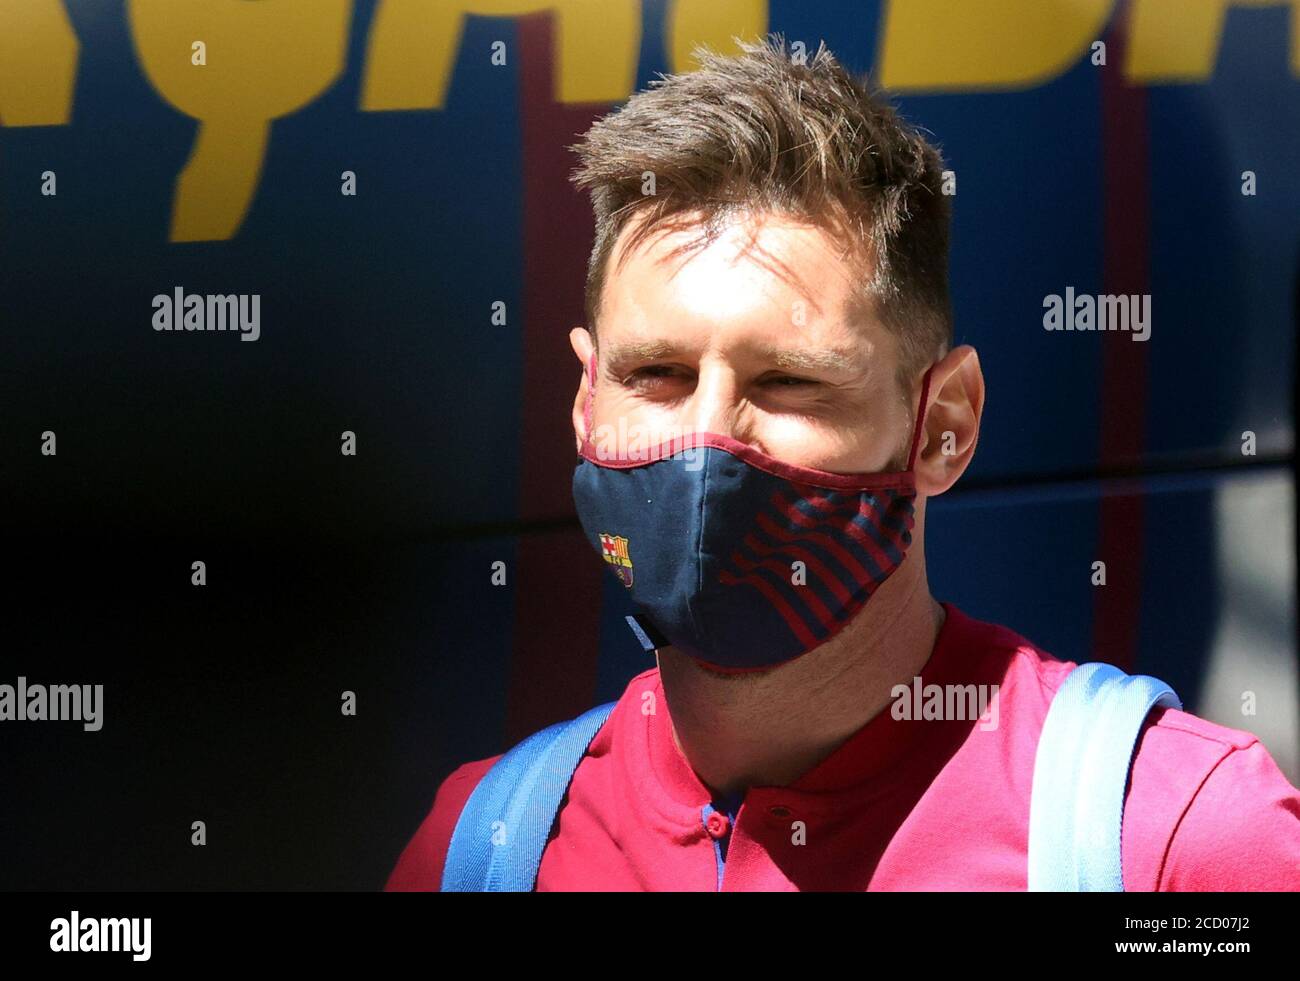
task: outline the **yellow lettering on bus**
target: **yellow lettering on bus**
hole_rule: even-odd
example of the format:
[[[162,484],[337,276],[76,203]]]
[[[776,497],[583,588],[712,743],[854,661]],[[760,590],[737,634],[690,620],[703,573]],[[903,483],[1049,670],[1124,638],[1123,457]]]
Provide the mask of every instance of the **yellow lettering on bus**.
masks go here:
[[[353,0],[256,0],[129,0],[129,22],[139,60],[149,80],[167,102],[201,122],[193,150],[176,184],[170,237],[172,241],[222,240],[231,237],[242,223],[258,184],[272,121],[314,101],[343,71]],[[200,41],[206,50],[205,65],[193,64],[192,49]]]
[[[1213,74],[1221,43],[1228,7],[1252,7],[1285,6],[1290,8],[1290,70],[1300,76],[1300,0],[1134,0],[1129,28],[1129,41],[1124,68],[1126,77],[1137,83],[1196,82],[1208,80]]]
[[[636,80],[642,29],[641,0],[380,0],[368,39],[360,108],[368,111],[434,109],[443,107],[467,15],[512,17],[552,10],[555,20],[556,101],[565,103],[621,101],[631,94]],[[491,53],[486,49],[478,54],[486,61]]]
[[[768,0],[674,0],[668,14],[666,46],[672,72],[690,72],[700,67],[692,55],[695,46],[702,43],[721,53],[728,53],[737,49],[732,39],[736,36],[746,39],[754,39],[766,32],[768,20]],[[810,43],[807,55],[810,60],[816,49],[816,41]],[[787,51],[792,41],[796,38],[787,38]]]
[[[0,126],[48,126],[65,125],[70,121],[80,44],[61,0],[0,0]]]
[[[1062,74],[1081,57],[1093,41],[1100,40],[1115,0],[887,0],[881,34],[879,79],[884,86],[897,91],[1010,90],[1039,86]]]

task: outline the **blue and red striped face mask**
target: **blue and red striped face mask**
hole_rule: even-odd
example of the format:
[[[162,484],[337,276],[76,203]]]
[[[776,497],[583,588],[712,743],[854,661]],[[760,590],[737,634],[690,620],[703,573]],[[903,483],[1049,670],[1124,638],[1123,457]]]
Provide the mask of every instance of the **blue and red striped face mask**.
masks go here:
[[[841,475],[784,463],[728,436],[696,432],[635,451],[604,452],[592,437],[590,395],[587,404],[587,435],[574,476],[574,503],[587,537],[643,613],[632,626],[647,649],[667,644],[717,669],[752,670],[783,664],[826,642],[851,620],[904,559],[913,536],[915,495],[914,468],[929,387],[927,370],[905,472]],[[588,375],[594,389],[594,359]]]

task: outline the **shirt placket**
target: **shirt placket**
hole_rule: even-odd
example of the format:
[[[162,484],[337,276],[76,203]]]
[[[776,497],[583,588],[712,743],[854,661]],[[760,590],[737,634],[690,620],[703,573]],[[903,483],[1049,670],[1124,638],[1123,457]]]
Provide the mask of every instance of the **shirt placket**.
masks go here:
[[[737,794],[704,804],[701,810],[701,820],[705,831],[713,845],[717,874],[717,891],[722,891],[728,845],[738,812],[744,798],[744,794]]]

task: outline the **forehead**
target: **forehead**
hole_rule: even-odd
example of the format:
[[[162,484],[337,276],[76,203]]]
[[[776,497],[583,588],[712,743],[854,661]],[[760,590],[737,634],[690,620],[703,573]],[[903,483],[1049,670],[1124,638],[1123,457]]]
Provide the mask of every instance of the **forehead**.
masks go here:
[[[809,222],[770,213],[750,213],[721,222],[708,234],[699,215],[687,214],[638,238],[642,222],[634,218],[621,232],[610,257],[602,299],[599,329],[602,334],[673,330],[741,328],[748,332],[804,331],[811,336],[836,335],[842,341],[852,334],[870,333],[875,320],[873,302],[859,289],[867,270],[862,259],[849,252],[826,230]]]

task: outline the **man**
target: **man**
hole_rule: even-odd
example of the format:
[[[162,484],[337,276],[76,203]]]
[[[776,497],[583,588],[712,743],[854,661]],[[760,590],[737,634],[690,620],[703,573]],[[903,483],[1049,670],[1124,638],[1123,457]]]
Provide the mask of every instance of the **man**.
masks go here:
[[[581,756],[541,856],[537,890],[1025,890],[1034,755],[1054,695],[1072,668],[1005,628],[981,622],[930,596],[924,559],[925,501],[958,481],[975,451],[985,391],[978,356],[970,346],[953,347],[947,284],[948,209],[938,152],[820,50],[808,64],[794,64],[779,40],[746,46],[739,57],[704,56],[699,71],[658,82],[585,134],[576,180],[594,199],[597,235],[587,282],[587,324],[569,337],[583,371],[572,414],[579,456],[574,492],[586,534],[645,614],[640,625],[656,649],[657,667],[634,678]],[[1255,736],[1158,706],[1140,729],[1123,816],[1122,879],[1127,890],[1300,889],[1300,798]],[[439,788],[433,808],[391,873],[388,890],[438,889],[455,823],[495,757],[462,765]],[[924,685],[982,692],[978,712],[916,718],[899,707]]]

